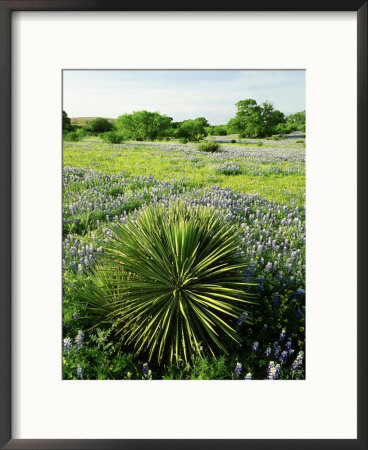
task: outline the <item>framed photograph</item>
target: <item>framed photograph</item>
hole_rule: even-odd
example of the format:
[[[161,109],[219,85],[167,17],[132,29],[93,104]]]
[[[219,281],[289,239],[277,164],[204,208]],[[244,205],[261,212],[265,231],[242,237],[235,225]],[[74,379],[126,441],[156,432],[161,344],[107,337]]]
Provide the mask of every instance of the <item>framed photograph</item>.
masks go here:
[[[63,448],[182,449],[367,448],[367,236],[367,1],[239,3],[174,5],[112,1],[78,2],[0,0],[1,201],[0,427],[0,448]]]

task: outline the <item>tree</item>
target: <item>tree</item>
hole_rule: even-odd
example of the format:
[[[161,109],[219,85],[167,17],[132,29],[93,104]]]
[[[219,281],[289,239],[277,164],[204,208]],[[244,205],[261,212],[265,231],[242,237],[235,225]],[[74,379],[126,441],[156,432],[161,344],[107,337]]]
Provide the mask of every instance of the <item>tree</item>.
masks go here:
[[[287,117],[286,123],[295,130],[300,130],[305,131],[305,110],[303,110],[303,111],[292,114]]]
[[[206,127],[210,126],[210,125],[206,118],[202,117],[199,117],[194,120],[201,122],[202,123],[204,127]]]
[[[107,119],[105,118],[98,117],[94,119],[93,119],[90,124],[90,128],[93,133],[101,133],[111,131],[113,127],[112,123]]]
[[[117,130],[121,131],[126,139],[132,139],[141,141],[146,140],[153,140],[167,136],[168,136],[168,131],[171,127],[172,119],[166,115],[162,115],[157,112],[151,112],[144,110],[140,111],[136,111],[131,114],[124,114],[118,117],[114,125]]]
[[[273,105],[270,102],[266,101],[261,105],[257,104],[256,100],[252,99],[247,99],[236,102],[237,110],[235,118],[229,120],[228,125],[228,130],[231,132],[239,133],[240,137],[248,137],[253,138],[269,136],[275,132],[275,127],[280,123],[285,122],[285,118],[283,113],[274,109]]]
[[[271,136],[275,131],[276,126],[281,123],[285,123],[285,117],[283,113],[278,110],[275,110],[273,106],[269,101],[265,101],[262,105],[262,109],[261,116],[262,120],[261,131],[261,136]]]
[[[63,133],[73,131],[73,127],[71,124],[71,120],[68,116],[66,112],[63,109],[62,114],[62,127]]]
[[[228,127],[232,132],[239,133],[240,137],[258,137],[260,136],[262,120],[261,116],[262,112],[261,108],[254,99],[245,99],[247,100],[242,100],[236,103],[237,108],[237,112],[235,118],[231,119],[228,123]]]
[[[184,120],[180,125],[176,133],[179,138],[186,138],[191,141],[198,141],[202,139],[207,135],[204,124],[201,117],[196,119],[192,119]]]

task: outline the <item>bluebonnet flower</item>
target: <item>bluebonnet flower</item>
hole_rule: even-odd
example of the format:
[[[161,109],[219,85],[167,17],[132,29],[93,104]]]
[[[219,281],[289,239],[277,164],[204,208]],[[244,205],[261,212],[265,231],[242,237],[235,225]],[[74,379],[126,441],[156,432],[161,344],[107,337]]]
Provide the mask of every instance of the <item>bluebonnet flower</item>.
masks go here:
[[[254,270],[249,269],[245,269],[243,272],[243,276],[246,277],[252,277],[254,272],[252,271]]]
[[[288,360],[289,353],[286,351],[282,351],[279,358],[279,361],[283,363],[286,362],[287,358]]]
[[[259,347],[259,344],[256,340],[254,343],[253,341],[252,350],[253,352],[257,352]]]
[[[286,340],[288,341],[285,343],[285,348],[288,350],[290,350],[292,345],[292,340],[290,337]]]
[[[272,353],[271,347],[268,346],[265,350],[264,354],[265,354],[266,357],[269,357],[271,355],[271,351]]]
[[[305,290],[301,288],[299,288],[295,291],[294,296],[295,298],[300,299],[304,298],[305,294]]]
[[[75,339],[76,345],[76,351],[78,352],[83,347],[84,343],[84,332],[80,330],[79,330],[77,335]]]
[[[285,339],[286,335],[286,331],[287,330],[283,329],[282,330],[279,337],[279,341],[281,342]]]
[[[280,296],[278,292],[276,292],[273,297],[273,305],[276,307],[278,304]]]
[[[260,283],[263,283],[265,279],[266,278],[262,275],[257,281]]]
[[[265,271],[266,269],[269,273],[270,272],[273,270],[273,266],[271,262],[268,262],[265,267]]]
[[[275,357],[278,358],[279,354],[280,356],[281,350],[281,346],[278,345],[275,349],[274,352]]]
[[[242,370],[242,364],[238,362],[237,362],[234,369],[234,374],[236,378],[239,378],[241,376]]]
[[[78,264],[78,270],[77,270],[79,274],[83,274],[83,268],[81,264]]]
[[[265,324],[263,326],[263,330],[265,333],[268,329],[268,326],[269,325]]]
[[[258,293],[262,294],[264,291],[264,286],[263,285],[259,285],[258,289]]]
[[[292,364],[291,366],[291,370],[295,371],[300,369],[302,367],[304,356],[304,352],[300,350],[296,358]]]
[[[142,367],[142,372],[145,377],[147,377],[148,374],[150,369],[149,370],[149,366],[148,363],[144,363]]]
[[[83,370],[81,366],[79,364],[77,367],[76,375],[78,379],[81,379],[83,374]]]
[[[249,314],[246,312],[242,312],[242,313],[238,319],[237,324],[237,328],[240,328],[246,321]]]
[[[280,273],[279,274],[278,272],[277,277],[280,282],[283,278],[283,275]]]
[[[244,379],[247,380],[252,380],[252,375],[249,371],[249,373],[247,373]]]
[[[253,352],[257,352],[259,347],[259,343],[256,341],[255,341],[252,346],[252,350]]]
[[[267,372],[267,379],[272,380],[274,380],[278,379],[279,376],[281,371],[281,367],[280,364],[275,364],[275,362],[270,360]]]
[[[64,349],[66,354],[68,354],[71,350],[73,347],[73,343],[72,339],[68,337],[63,340]]]

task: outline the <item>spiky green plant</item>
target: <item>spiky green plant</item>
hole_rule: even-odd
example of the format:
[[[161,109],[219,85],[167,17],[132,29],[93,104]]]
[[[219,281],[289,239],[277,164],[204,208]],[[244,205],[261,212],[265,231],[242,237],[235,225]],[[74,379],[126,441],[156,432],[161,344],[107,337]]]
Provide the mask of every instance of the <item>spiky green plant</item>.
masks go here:
[[[234,327],[234,322],[245,309],[247,303],[253,303],[251,295],[244,292],[246,284],[241,276],[245,264],[239,261],[240,238],[236,225],[226,220],[212,208],[202,206],[194,208],[175,203],[166,208],[159,206],[150,206],[139,212],[133,220],[112,227],[113,236],[100,265],[92,271],[81,292],[82,297],[88,305],[89,311],[100,317],[100,322],[111,323],[126,345],[131,345],[136,353],[146,352],[150,360],[177,362],[183,360],[188,362],[194,352],[198,354],[209,352],[215,356],[217,347],[227,352],[225,341],[230,339],[240,344],[240,339]]]

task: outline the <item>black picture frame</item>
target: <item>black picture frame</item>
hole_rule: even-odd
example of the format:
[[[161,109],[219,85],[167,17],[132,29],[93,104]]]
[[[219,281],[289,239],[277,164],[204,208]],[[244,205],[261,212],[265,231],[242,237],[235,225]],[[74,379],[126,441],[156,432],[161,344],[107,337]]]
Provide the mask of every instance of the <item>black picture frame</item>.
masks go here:
[[[368,276],[367,257],[368,253],[367,238],[368,225],[367,190],[368,169],[367,126],[367,1],[361,0],[230,0],[226,2],[215,0],[187,0],[173,4],[166,0],[0,0],[0,193],[1,197],[0,208],[0,410],[0,446],[5,449],[127,449],[142,450],[171,449],[182,450],[187,449],[196,450],[287,449],[368,449],[367,428],[367,321],[367,282]],[[263,440],[259,439],[200,440],[138,439],[119,440],[101,439],[96,440],[88,439],[75,440],[69,439],[12,439],[11,424],[11,227],[12,198],[11,171],[11,17],[12,11],[112,11],[110,10],[133,11],[346,11],[357,11],[357,24],[358,102],[357,143],[358,147],[357,182],[358,204],[358,305],[357,324],[358,328],[357,357],[358,364],[357,397],[358,436],[356,440],[302,439]]]

